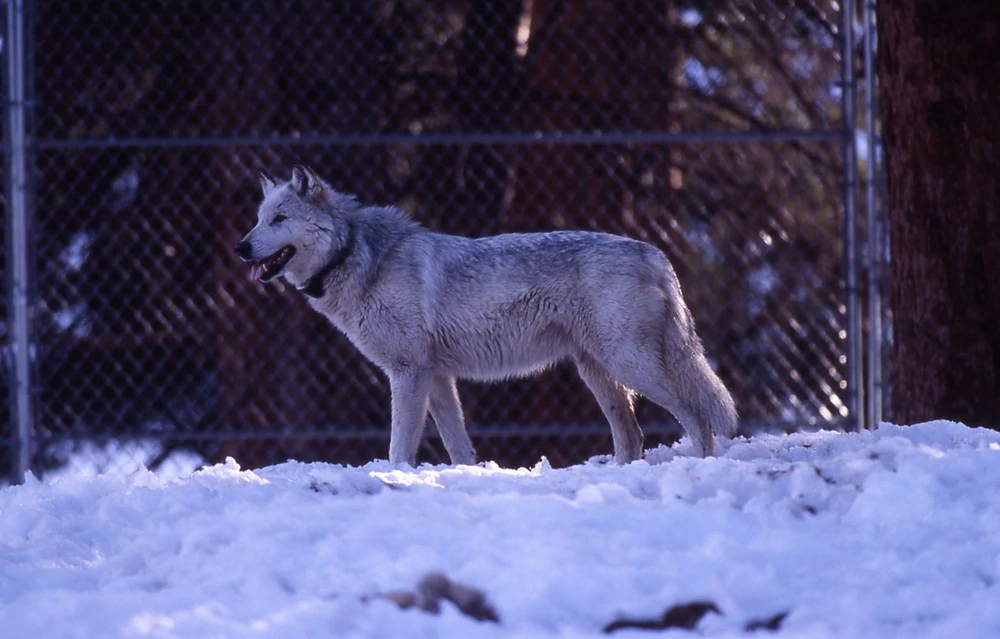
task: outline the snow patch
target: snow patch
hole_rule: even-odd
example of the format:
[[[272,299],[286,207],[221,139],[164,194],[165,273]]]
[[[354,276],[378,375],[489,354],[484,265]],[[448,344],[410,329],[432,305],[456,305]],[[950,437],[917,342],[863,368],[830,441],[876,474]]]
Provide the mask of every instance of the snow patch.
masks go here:
[[[751,626],[776,637],[1000,637],[1000,433],[941,421],[907,427],[884,424],[874,432],[764,435],[722,443],[717,459],[691,459],[689,441],[648,451],[644,460],[618,468],[599,458],[575,467],[555,470],[543,459],[532,468],[504,469],[492,464],[395,469],[382,460],[358,467],[290,462],[255,471],[243,470],[235,459],[167,479],[141,468],[117,475],[74,471],[0,490],[0,612],[6,637],[232,637],[348,636],[397,637],[595,637],[616,620],[664,620],[698,601],[720,610],[691,621],[704,636],[742,636]],[[444,598],[439,616],[397,606],[394,597],[436,573],[483,593],[501,622],[477,622]],[[617,636],[639,636],[650,631],[622,628]]]

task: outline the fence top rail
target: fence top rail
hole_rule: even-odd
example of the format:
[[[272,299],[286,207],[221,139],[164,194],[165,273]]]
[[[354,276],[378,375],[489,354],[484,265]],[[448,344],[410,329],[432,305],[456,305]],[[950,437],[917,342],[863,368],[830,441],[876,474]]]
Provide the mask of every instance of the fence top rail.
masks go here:
[[[779,130],[692,132],[609,132],[433,133],[416,135],[405,133],[332,134],[299,136],[230,136],[121,138],[45,138],[28,141],[27,146],[33,149],[156,147],[223,146],[229,145],[250,146],[304,146],[315,145],[338,146],[355,146],[393,144],[440,145],[510,145],[558,144],[581,145],[606,144],[668,144],[706,142],[762,142],[819,141],[842,140],[846,134],[844,129],[827,130]]]

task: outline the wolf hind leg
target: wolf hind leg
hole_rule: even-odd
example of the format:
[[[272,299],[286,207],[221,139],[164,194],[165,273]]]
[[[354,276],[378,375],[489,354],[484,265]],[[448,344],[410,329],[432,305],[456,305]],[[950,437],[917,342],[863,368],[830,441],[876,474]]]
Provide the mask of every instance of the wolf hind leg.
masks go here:
[[[455,378],[444,376],[435,376],[432,382],[430,392],[429,410],[443,443],[453,465],[474,465],[476,461],[476,453],[466,430],[461,405],[456,386]]]
[[[404,463],[415,465],[417,451],[422,438],[428,410],[430,383],[429,376],[412,371],[402,373],[390,374],[391,402],[391,428],[389,454],[389,462],[396,467]]]
[[[633,381],[635,391],[671,412],[678,420],[691,440],[695,455],[701,457],[714,456],[716,447],[713,432],[723,436],[732,436],[736,430],[736,412],[729,392],[712,370],[699,348],[693,352],[675,354],[668,363],[651,361],[639,368],[649,374],[644,377],[632,375],[626,377],[626,383]]]
[[[626,464],[641,458],[642,453],[643,435],[636,418],[633,408],[633,395],[630,390],[615,380],[603,366],[589,356],[583,356],[576,359],[578,371],[581,377],[595,396],[611,427],[616,464]]]
[[[716,444],[709,422],[701,417],[697,408],[693,403],[662,386],[657,386],[653,384],[641,394],[669,411],[677,418],[687,435],[691,439],[694,455],[702,458],[716,456]]]

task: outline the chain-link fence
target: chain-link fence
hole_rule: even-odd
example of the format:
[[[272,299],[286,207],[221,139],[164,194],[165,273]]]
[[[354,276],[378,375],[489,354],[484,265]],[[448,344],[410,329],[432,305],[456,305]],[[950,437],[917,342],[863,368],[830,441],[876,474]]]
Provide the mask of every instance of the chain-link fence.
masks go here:
[[[34,383],[33,465],[54,468],[84,449],[91,456],[123,450],[154,466],[182,451],[210,461],[231,454],[247,467],[295,459],[356,463],[387,455],[389,393],[384,377],[293,290],[251,283],[231,247],[252,224],[260,192],[255,173],[261,166],[286,178],[293,163],[305,164],[366,203],[395,204],[433,230],[470,235],[574,228],[608,231],[649,241],[664,250],[674,263],[714,367],[733,392],[745,426],[841,425],[848,413],[844,268],[844,191],[841,32],[837,3],[814,0],[441,0],[263,0],[142,2],[37,0],[24,2],[29,25],[30,209],[32,226]],[[556,465],[611,451],[610,434],[600,410],[571,367],[558,367],[538,378],[459,388],[479,455],[506,464],[534,463],[544,453]],[[670,415],[642,401],[637,409],[650,445],[677,437]],[[433,436],[421,451],[421,461],[447,460]]]

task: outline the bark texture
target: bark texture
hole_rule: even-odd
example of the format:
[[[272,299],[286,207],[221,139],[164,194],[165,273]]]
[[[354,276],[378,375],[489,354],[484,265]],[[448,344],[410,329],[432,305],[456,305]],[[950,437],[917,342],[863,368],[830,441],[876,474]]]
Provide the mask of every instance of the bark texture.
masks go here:
[[[892,419],[905,424],[941,417],[994,428],[1000,424],[1000,318],[1000,137],[1000,3],[933,0],[880,0],[877,6],[881,113],[887,162],[891,292],[894,338],[892,353]]]

